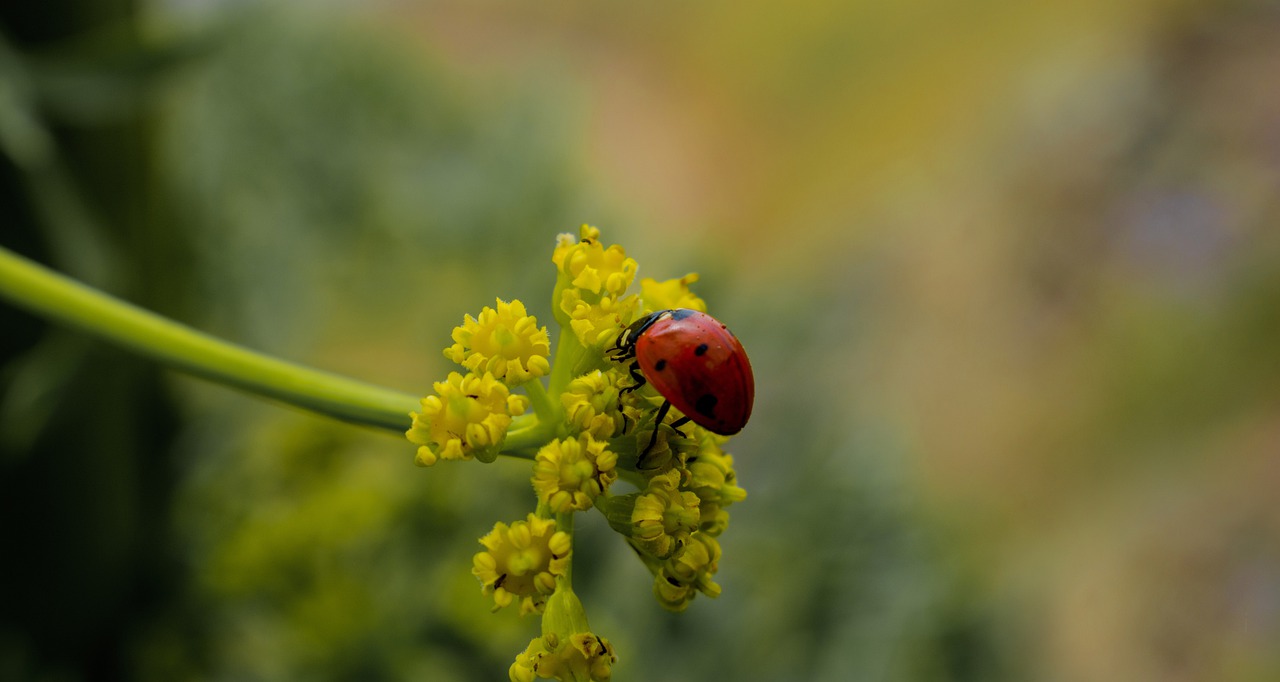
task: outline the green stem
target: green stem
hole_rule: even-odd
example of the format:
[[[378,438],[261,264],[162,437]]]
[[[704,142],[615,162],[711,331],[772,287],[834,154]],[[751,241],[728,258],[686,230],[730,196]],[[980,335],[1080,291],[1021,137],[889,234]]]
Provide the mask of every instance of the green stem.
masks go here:
[[[558,396],[563,393],[573,375],[572,372],[580,357],[585,350],[570,327],[566,324],[560,330],[551,373],[549,380],[549,393]]]
[[[619,467],[618,470],[620,479],[634,486],[641,491],[646,490],[648,483],[644,475],[633,469]]]
[[[545,423],[558,423],[563,421],[563,408],[549,396],[540,379],[535,378],[522,385],[530,399],[530,402],[539,421]]]
[[[555,517],[556,525],[556,530],[567,533],[573,542],[575,540],[574,535],[574,512],[557,513]],[[560,588],[572,590],[572,560],[567,564]]]
[[[541,422],[518,430],[509,431],[505,440],[500,454],[532,460],[536,458],[537,451],[555,437],[555,425]]]
[[[94,335],[185,372],[349,422],[403,432],[412,424],[408,414],[420,407],[417,397],[273,358],[218,339],[105,294],[0,247],[0,297],[37,315]]]

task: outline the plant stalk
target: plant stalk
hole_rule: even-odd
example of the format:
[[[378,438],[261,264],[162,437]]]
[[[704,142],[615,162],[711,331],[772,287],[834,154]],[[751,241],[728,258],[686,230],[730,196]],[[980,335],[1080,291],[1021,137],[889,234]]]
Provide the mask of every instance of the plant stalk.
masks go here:
[[[419,409],[418,397],[271,357],[210,336],[87,286],[0,247],[0,298],[50,321],[72,327],[177,369],[203,378],[352,423],[402,432],[411,426],[410,412]]]

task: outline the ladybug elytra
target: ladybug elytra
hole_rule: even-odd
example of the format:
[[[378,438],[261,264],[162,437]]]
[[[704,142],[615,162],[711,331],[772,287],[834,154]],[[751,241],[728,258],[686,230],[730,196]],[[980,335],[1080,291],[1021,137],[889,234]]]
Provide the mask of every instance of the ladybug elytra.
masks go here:
[[[751,414],[754,398],[754,380],[751,366],[743,346],[724,324],[707,314],[695,310],[682,308],[653,312],[635,321],[620,336],[614,348],[613,360],[621,362],[632,360],[628,370],[637,383],[623,391],[634,391],[649,382],[665,400],[654,423],[659,424],[673,404],[685,417],[672,425],[677,428],[688,420],[720,436],[736,434],[744,427]],[[645,451],[651,449],[657,437],[657,430]]]

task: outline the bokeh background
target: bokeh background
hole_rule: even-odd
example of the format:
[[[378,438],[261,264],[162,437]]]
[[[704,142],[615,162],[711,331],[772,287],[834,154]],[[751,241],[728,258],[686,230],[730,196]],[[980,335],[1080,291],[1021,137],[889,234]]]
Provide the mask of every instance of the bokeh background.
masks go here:
[[[656,606],[646,571],[597,516],[582,524],[574,575],[594,627],[619,648],[618,680],[1278,680],[1280,664],[1280,3],[1263,1],[1010,2],[586,3],[49,0],[0,7],[0,243],[156,311],[251,347],[417,394],[445,373],[449,329],[495,297],[520,298],[548,322],[554,236],[588,221],[639,259],[643,277],[703,276],[697,290],[749,349],[759,385],[754,420],[730,445],[749,500],[734,508],[719,577],[725,594],[672,616]],[[324,420],[171,373],[2,305],[0,326],[0,680],[501,679],[538,624],[489,609],[468,569],[478,536],[533,507],[525,461],[415,469],[407,441]]]

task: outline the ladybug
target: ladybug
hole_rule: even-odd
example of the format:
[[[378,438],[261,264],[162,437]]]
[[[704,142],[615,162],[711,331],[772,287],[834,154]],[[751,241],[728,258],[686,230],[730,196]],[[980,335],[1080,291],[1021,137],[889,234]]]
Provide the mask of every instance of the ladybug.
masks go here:
[[[703,312],[682,308],[653,312],[635,321],[620,336],[612,351],[612,360],[619,362],[632,361],[628,369],[636,384],[623,389],[623,393],[635,390],[649,382],[664,399],[654,424],[659,424],[673,404],[685,417],[672,424],[676,428],[689,421],[720,435],[735,435],[745,426],[751,414],[754,398],[754,380],[751,366],[743,346],[724,324]],[[654,446],[657,435],[656,427],[653,437],[641,456]]]

